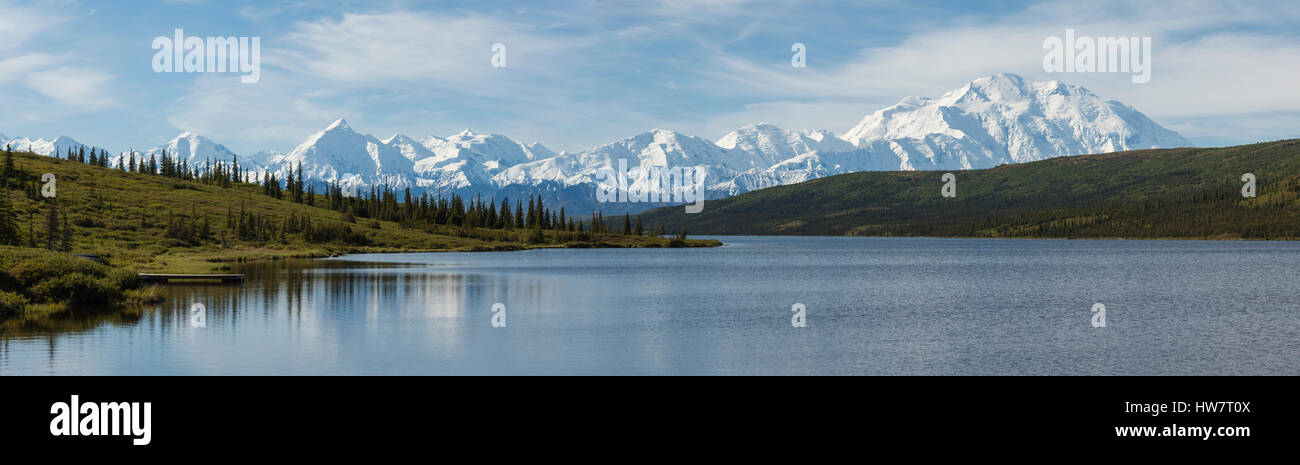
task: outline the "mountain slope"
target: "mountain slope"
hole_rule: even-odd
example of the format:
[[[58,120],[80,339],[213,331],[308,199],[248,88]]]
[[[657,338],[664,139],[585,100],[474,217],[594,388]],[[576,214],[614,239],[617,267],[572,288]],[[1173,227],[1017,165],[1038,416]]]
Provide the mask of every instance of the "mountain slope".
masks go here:
[[[665,224],[671,232],[684,226],[691,234],[871,235],[894,236],[1206,238],[1298,239],[1300,232],[1300,139],[1215,149],[1188,148],[1134,151],[1053,159],[956,173],[957,198],[941,197],[941,172],[875,172],[846,174],[748,193],[707,203],[702,214],[687,215],[679,207],[658,209],[644,214],[645,222]],[[1242,175],[1249,172],[1257,176],[1258,198],[1241,198]]]

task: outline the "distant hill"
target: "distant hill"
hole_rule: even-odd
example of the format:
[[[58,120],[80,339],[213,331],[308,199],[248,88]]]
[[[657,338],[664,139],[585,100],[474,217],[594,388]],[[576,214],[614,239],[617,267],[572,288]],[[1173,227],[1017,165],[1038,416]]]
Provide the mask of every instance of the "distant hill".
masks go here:
[[[943,171],[868,172],[837,175],[788,186],[774,187],[706,203],[703,214],[684,214],[682,207],[661,208],[643,214],[646,223],[663,223],[670,232],[685,227],[690,234],[747,235],[860,235],[881,236],[1279,239],[1300,239],[1300,140],[1287,140],[1232,147],[1143,150],[1058,158],[979,170],[956,171],[957,198],[941,197]],[[1257,198],[1242,198],[1243,173],[1256,175]]]

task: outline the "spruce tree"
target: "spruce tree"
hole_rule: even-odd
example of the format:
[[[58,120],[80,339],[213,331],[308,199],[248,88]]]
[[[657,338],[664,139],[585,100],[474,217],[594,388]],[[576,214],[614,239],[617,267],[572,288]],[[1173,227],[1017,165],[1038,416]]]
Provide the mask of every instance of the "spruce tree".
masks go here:
[[[48,204],[46,224],[47,228],[46,249],[51,250],[57,250],[58,242],[60,238],[60,232],[59,215],[57,203],[57,199],[51,198]]]
[[[21,244],[21,240],[16,223],[16,215],[9,197],[8,191],[2,186],[0,186],[0,245],[12,245],[16,246]]]
[[[3,180],[7,181],[13,174],[15,170],[13,154],[8,145],[6,147],[4,158],[2,173]],[[0,184],[1,188],[4,184]]]
[[[60,240],[59,251],[64,252],[70,252],[72,249],[73,234],[74,232],[73,227],[67,219],[67,214],[65,210],[62,215],[62,228],[60,236]]]

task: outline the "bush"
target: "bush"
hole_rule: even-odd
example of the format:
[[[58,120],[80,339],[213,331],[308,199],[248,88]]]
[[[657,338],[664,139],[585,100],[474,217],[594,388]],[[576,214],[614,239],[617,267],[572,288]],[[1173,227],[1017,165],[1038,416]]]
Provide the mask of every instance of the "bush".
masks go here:
[[[6,319],[16,317],[22,314],[24,308],[28,304],[29,300],[25,297],[16,293],[5,291],[0,291],[0,319]]]
[[[94,277],[103,277],[110,269],[106,266],[87,260],[68,255],[54,253],[41,250],[43,256],[35,257],[27,257],[12,264],[5,264],[9,270],[8,274],[15,280],[20,288],[29,288],[41,282],[49,280],[59,276],[64,276],[72,274],[81,274]]]
[[[33,300],[44,302],[66,302],[78,305],[109,305],[119,303],[123,300],[124,296],[122,289],[115,287],[111,280],[97,278],[80,273],[71,273],[42,281],[28,289],[28,293]]]
[[[144,286],[144,279],[137,273],[132,271],[120,269],[112,269],[107,277],[114,286],[120,289],[125,290],[139,289]]]
[[[126,290],[137,289],[143,285],[141,278],[135,273],[71,255],[38,249],[7,247],[0,247],[0,287],[0,319],[19,318],[39,318],[58,314],[72,305],[115,305],[123,302]]]

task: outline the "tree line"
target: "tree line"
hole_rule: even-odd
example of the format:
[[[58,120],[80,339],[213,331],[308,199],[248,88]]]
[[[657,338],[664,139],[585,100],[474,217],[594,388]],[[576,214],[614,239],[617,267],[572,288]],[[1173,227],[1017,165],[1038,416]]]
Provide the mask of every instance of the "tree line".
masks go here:
[[[598,235],[664,236],[664,225],[645,225],[640,216],[623,215],[620,229],[618,221],[594,210],[586,220],[575,217],[561,207],[557,210],[546,205],[541,195],[529,196],[527,201],[504,198],[499,203],[479,196],[469,199],[454,193],[449,196],[413,193],[408,186],[400,194],[386,185],[372,186],[360,192],[349,192],[337,181],[325,184],[323,195],[317,193],[313,182],[307,181],[301,163],[291,168],[283,180],[269,170],[258,174],[241,166],[236,155],[229,162],[207,160],[200,166],[192,166],[184,158],[172,156],[167,150],[145,156],[132,150],[117,157],[115,163],[106,151],[83,147],[76,150],[70,148],[59,158],[130,173],[158,176],[228,188],[239,184],[259,186],[263,195],[314,207],[319,206],[342,213],[345,222],[354,223],[359,219],[369,219],[376,229],[379,221],[392,221],[406,227],[435,232],[436,227],[450,227],[458,235],[494,240],[523,240],[531,243],[583,241],[594,241]],[[2,168],[4,195],[0,195],[0,245],[44,246],[53,250],[70,250],[73,228],[55,198],[42,198],[38,176],[14,168],[12,147],[6,146]],[[345,225],[333,224],[294,214],[287,217],[246,212],[241,204],[238,213],[228,207],[225,229],[239,239],[251,241],[283,240],[289,234],[301,235],[304,240],[315,243],[338,241],[358,245],[367,243],[366,236]],[[176,215],[168,212],[163,236],[195,244],[218,240],[208,217]],[[34,218],[29,218],[26,241],[17,226],[18,220],[8,193],[9,188],[21,190],[32,201],[45,203],[45,241],[37,240]],[[149,227],[148,218],[142,215],[141,227]],[[684,241],[685,229],[674,236]],[[485,235],[475,229],[496,231]],[[223,231],[220,241],[228,240]]]

